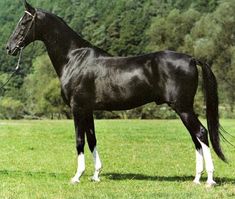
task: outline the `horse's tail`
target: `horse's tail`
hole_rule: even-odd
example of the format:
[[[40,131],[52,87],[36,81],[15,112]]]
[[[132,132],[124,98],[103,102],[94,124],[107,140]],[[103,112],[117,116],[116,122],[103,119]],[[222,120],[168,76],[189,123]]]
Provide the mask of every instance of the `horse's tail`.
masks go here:
[[[202,72],[204,85],[204,89],[206,104],[206,111],[207,123],[209,134],[210,140],[214,150],[220,159],[226,162],[226,159],[222,151],[220,144],[220,135],[219,126],[220,128],[219,121],[218,104],[217,83],[216,79],[213,73],[208,64],[200,62],[201,61],[196,60],[196,64],[202,67]]]

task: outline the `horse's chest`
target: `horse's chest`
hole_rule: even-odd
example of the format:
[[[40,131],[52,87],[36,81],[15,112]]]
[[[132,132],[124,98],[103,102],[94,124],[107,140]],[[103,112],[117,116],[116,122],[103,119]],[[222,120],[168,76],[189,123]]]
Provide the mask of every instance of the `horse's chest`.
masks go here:
[[[69,79],[61,82],[62,86],[62,90],[63,94],[68,102],[71,104],[71,101],[75,101],[79,104],[90,103],[92,103],[91,100],[93,98],[94,94],[94,81],[92,81],[92,78],[88,75],[90,74],[85,74],[81,75],[73,76]]]

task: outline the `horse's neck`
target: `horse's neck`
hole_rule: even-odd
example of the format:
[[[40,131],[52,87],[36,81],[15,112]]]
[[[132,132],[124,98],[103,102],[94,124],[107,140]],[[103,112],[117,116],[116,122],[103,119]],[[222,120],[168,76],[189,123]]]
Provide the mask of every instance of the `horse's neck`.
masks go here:
[[[45,43],[49,56],[58,76],[61,77],[63,69],[63,68],[69,61],[71,53],[72,52],[77,49],[84,48],[92,48],[96,51],[98,51],[102,54],[108,54],[104,51],[92,46],[90,43],[83,39],[75,32],[65,24],[59,21],[55,21],[55,23],[49,24],[47,24],[46,28],[47,28],[43,35],[41,40]]]

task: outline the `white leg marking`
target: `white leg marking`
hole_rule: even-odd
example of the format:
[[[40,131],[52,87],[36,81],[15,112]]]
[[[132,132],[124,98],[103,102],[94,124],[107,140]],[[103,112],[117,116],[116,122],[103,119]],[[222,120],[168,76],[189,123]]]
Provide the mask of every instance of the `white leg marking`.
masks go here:
[[[80,178],[84,172],[85,170],[85,157],[83,153],[80,153],[78,156],[78,157],[77,161],[78,159],[77,171],[75,175],[71,180],[71,183],[74,184],[78,183],[80,182]]]
[[[100,160],[98,152],[96,147],[95,146],[93,153],[94,165],[95,169],[94,174],[92,178],[92,180],[98,182],[100,181],[99,176],[99,174],[101,170],[102,165]]]
[[[209,147],[202,142],[198,139],[202,147],[204,159],[205,161],[205,165],[208,176],[207,180],[207,184],[208,186],[212,186],[216,184],[216,183],[213,179],[214,166],[213,163],[210,150]]]
[[[196,150],[196,174],[195,178],[193,182],[196,184],[200,184],[200,181],[201,175],[203,171],[203,153],[202,149],[198,149],[200,150]]]

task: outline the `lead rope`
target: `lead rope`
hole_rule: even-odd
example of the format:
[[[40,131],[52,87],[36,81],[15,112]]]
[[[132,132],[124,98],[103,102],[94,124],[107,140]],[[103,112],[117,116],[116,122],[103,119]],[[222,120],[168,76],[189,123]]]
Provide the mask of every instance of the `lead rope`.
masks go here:
[[[20,51],[18,60],[17,65],[15,69],[12,73],[8,79],[0,88],[0,90],[3,90],[5,87],[13,77],[20,69],[20,63],[21,61],[23,48],[21,48]]]

